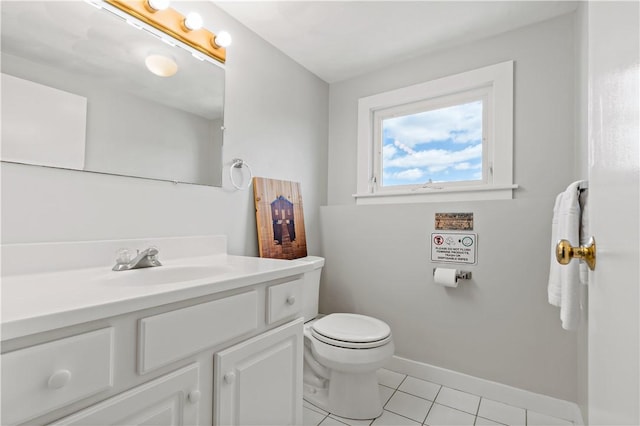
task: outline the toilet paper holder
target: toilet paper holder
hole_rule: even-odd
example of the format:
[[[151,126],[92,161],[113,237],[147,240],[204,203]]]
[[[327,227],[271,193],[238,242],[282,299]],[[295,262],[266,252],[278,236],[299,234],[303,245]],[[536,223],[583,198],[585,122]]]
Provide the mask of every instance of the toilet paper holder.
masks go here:
[[[472,274],[471,271],[466,271],[456,270],[456,278],[459,279],[467,279],[467,280],[472,278]],[[436,269],[438,268],[433,268],[433,273],[435,276]]]

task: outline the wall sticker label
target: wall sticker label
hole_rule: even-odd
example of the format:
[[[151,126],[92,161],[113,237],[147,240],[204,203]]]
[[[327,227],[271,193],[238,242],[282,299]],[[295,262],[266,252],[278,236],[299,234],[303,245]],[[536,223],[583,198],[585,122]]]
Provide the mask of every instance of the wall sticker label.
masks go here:
[[[477,234],[473,233],[445,233],[439,232],[431,234],[431,261],[436,262],[470,264],[475,264],[476,260]]]
[[[469,231],[473,231],[473,213],[435,213],[435,230],[448,230]]]

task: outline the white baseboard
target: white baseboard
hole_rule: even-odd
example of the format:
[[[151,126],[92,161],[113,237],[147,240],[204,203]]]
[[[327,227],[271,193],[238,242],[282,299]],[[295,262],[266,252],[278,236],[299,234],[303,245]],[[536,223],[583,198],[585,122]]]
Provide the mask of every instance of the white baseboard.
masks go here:
[[[385,367],[390,370],[443,385],[452,388],[491,399],[551,416],[569,420],[578,425],[584,425],[580,409],[576,403],[571,402],[536,393],[446,369],[396,356],[395,355]]]

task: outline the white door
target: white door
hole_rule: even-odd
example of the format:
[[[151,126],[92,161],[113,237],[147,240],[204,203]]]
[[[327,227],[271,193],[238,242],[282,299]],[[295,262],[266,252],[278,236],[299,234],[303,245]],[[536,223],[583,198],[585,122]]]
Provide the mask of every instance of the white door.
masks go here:
[[[588,389],[589,423],[593,425],[640,425],[640,358],[639,243],[640,199],[639,103],[640,77],[639,58],[640,4],[636,2],[605,2],[588,3],[589,147],[589,203],[591,232],[597,243],[597,263],[595,271],[589,277],[589,338],[588,348],[589,366]]]
[[[296,425],[302,423],[303,320],[302,318],[243,342],[215,355],[214,378],[214,425]]]

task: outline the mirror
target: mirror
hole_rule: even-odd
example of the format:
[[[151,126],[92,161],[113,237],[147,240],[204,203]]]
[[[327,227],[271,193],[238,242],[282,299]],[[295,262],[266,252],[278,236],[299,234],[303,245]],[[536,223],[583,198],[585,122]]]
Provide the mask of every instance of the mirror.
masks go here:
[[[128,24],[122,17],[80,1],[1,1],[2,136],[2,161],[13,162],[204,185],[222,186],[222,144],[224,80],[224,68],[196,58],[186,50],[169,44],[147,31]],[[172,77],[161,77],[150,72],[144,62],[151,55],[160,55],[173,61],[178,71]]]

